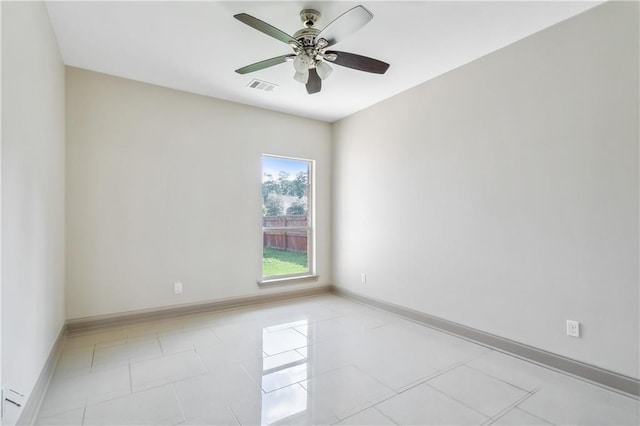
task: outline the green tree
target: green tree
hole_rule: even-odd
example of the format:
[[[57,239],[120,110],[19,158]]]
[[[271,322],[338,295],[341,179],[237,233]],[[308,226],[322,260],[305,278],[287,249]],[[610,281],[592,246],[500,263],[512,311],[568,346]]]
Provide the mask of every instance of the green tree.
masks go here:
[[[308,172],[298,172],[295,178],[292,182],[292,194],[300,198],[307,194],[308,184]]]
[[[266,180],[262,184],[262,192],[263,202],[267,202],[267,197],[272,193],[277,193],[275,194],[281,193],[279,183],[274,180],[272,175],[265,173]]]
[[[278,182],[277,182],[279,186],[280,194],[285,195],[293,195],[293,182],[289,178],[289,173],[280,170],[278,178]]]
[[[283,214],[284,209],[283,202],[281,196],[271,191],[267,196],[263,206],[263,216],[278,216]]]
[[[287,208],[286,213],[289,215],[302,215],[306,214],[306,207],[304,203],[296,201],[295,201]]]

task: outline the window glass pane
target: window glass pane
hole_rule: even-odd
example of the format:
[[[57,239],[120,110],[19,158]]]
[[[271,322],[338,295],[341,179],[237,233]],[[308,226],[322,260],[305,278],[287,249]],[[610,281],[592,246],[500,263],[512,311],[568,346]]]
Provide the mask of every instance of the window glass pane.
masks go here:
[[[263,217],[271,218],[265,223],[264,227],[308,226],[306,222],[308,216],[309,174],[309,162],[304,160],[297,160],[266,156],[263,156],[262,198],[263,202]],[[304,223],[299,219],[304,217]]]
[[[310,213],[309,209],[310,187],[310,161],[268,156],[263,156],[262,196],[263,256],[263,277],[271,277],[283,275],[301,274],[310,272],[309,252],[310,242]]]
[[[267,277],[305,273],[309,271],[308,249],[309,231],[299,231],[265,230],[263,233],[263,276]]]

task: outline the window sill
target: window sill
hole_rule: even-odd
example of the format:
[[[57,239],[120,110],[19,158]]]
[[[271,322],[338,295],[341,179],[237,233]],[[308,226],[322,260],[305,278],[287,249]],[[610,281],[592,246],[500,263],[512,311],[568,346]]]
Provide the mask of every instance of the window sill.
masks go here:
[[[319,276],[318,275],[308,274],[310,275],[305,275],[286,277],[265,279],[263,280],[257,281],[258,285],[262,287],[265,286],[294,283],[313,280],[314,281],[318,280]]]

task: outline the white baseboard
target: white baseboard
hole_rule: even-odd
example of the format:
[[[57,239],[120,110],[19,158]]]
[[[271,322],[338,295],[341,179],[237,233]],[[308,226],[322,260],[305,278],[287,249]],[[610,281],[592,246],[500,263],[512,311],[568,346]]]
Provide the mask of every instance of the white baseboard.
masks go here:
[[[40,407],[42,403],[52,377],[67,334],[67,328],[65,324],[60,331],[56,340],[44,365],[33,389],[28,398],[15,425],[25,425],[30,426],[34,424]]]
[[[67,320],[67,326],[69,333],[71,333],[93,329],[132,323],[211,311],[241,307],[283,300],[311,296],[331,292],[331,285],[322,285],[301,289],[275,292],[223,299],[208,302],[166,307],[149,310],[132,311],[120,313]]]

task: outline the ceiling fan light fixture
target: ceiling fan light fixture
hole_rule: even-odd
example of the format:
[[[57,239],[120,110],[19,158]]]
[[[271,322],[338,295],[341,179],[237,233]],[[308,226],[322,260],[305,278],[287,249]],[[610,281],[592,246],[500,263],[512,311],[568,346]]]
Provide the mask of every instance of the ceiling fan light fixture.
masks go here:
[[[310,57],[306,54],[303,53],[296,56],[293,62],[294,68],[295,69],[297,73],[304,73],[305,71],[308,73],[309,66],[311,65],[312,61]]]
[[[319,77],[323,80],[324,80],[329,77],[333,70],[333,68],[325,62],[321,61],[317,61],[316,66],[316,70],[318,74]]]
[[[329,44],[328,41],[322,38],[321,38],[316,41],[316,46],[318,49],[322,49],[326,48]]]
[[[307,68],[305,71],[301,72],[296,71],[295,76],[294,74],[294,79],[299,82],[305,84],[307,84],[309,77],[309,72]]]
[[[336,60],[337,58],[337,54],[333,53],[327,53],[323,55],[323,57],[324,59],[332,62]]]

